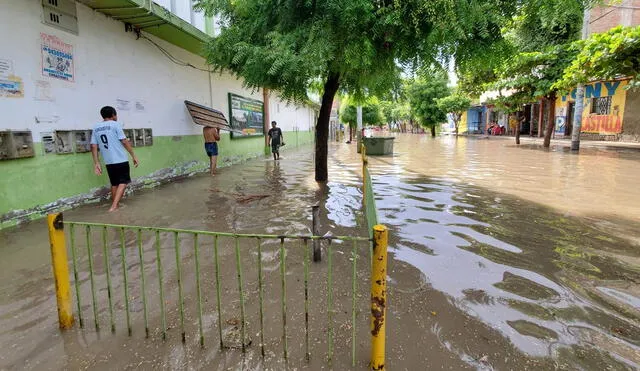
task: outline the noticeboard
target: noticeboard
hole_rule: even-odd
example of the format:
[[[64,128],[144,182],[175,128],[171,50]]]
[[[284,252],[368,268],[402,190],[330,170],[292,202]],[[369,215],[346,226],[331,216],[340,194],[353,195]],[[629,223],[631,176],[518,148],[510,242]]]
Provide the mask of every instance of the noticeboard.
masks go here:
[[[231,134],[232,138],[250,137],[257,136],[264,136],[264,105],[262,101],[246,98],[229,92],[229,114],[231,127],[234,129]]]

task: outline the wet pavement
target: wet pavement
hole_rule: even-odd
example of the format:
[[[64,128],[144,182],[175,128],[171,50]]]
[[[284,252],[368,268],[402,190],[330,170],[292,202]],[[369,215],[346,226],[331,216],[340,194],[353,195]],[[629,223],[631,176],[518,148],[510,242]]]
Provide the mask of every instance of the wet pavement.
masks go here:
[[[559,146],[547,151],[536,145],[517,146],[506,140],[451,138],[406,135],[398,137],[395,156],[369,158],[380,221],[391,228],[387,332],[387,369],[604,370],[638,369],[640,362],[640,189],[636,183],[640,167],[640,152],[629,149],[611,150],[585,147],[578,157]],[[205,348],[199,348],[193,272],[193,241],[187,237],[180,240],[184,273],[187,344],[180,343],[172,236],[162,235],[162,255],[168,269],[164,281],[169,329],[167,341],[161,340],[158,305],[149,304],[150,338],[144,336],[135,235],[127,235],[127,255],[134,336],[126,334],[119,250],[116,235],[109,235],[109,257],[112,261],[116,333],[110,333],[102,264],[97,263],[100,332],[95,331],[85,259],[80,257],[85,327],[62,334],[58,331],[45,222],[39,221],[0,232],[0,369],[271,369],[345,369],[351,367],[351,249],[345,244],[333,244],[334,358],[328,363],[327,317],[327,245],[323,262],[310,266],[310,363],[304,360],[303,247],[287,243],[288,363],[283,362],[278,242],[265,240],[262,260],[265,277],[265,360],[261,359],[258,336],[258,310],[255,241],[243,241],[241,262],[246,271],[248,333],[252,340],[244,357],[239,349],[219,349],[211,241],[202,241]],[[335,143],[330,149],[330,183],[320,188],[313,179],[313,156],[307,151],[285,153],[281,163],[260,159],[222,170],[215,178],[200,176],[132,195],[118,214],[106,215],[107,205],[90,205],[65,213],[68,220],[249,233],[310,233],[310,205],[321,203],[321,231],[339,235],[368,235],[363,218],[360,165],[355,146]],[[367,321],[368,247],[358,246],[356,368],[366,368],[368,356]],[[239,302],[232,240],[220,244],[224,327],[225,337],[237,324]],[[158,290],[152,236],[144,235],[142,244],[151,304]],[[97,250],[96,263],[104,259]]]

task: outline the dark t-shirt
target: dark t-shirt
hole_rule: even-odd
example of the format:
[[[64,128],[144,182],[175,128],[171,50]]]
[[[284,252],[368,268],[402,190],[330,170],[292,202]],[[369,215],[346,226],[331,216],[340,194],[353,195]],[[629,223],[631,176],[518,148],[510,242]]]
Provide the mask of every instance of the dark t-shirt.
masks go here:
[[[268,136],[271,137],[271,141],[272,145],[281,143],[282,132],[280,128],[271,128],[268,133]]]

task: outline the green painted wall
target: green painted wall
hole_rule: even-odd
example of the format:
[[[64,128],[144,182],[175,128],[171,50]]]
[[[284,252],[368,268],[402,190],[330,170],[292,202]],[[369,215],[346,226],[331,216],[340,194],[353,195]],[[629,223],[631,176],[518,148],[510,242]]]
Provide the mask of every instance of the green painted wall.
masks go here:
[[[41,217],[53,209],[69,207],[96,198],[96,194],[109,184],[106,172],[101,176],[96,176],[93,172],[91,153],[60,155],[43,155],[41,144],[36,144],[37,157],[24,159],[0,161],[0,228],[15,224],[22,220]],[[178,177],[208,170],[208,158],[204,150],[204,141],[201,135],[154,137],[154,146],[134,148],[135,152],[140,161],[140,166],[132,169],[132,178],[147,185],[154,185]],[[264,146],[264,137],[231,139],[229,134],[223,134],[219,146],[220,155],[218,161],[220,168],[252,158],[263,156],[268,153]],[[283,150],[313,143],[313,132],[304,132],[284,132],[287,144]]]

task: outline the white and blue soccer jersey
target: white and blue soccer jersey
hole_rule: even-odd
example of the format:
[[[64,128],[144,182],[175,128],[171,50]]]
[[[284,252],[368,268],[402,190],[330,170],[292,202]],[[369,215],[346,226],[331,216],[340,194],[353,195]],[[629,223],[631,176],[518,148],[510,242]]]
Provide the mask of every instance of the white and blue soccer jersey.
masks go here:
[[[106,165],[128,162],[128,158],[126,150],[120,140],[126,139],[121,124],[115,121],[105,121],[97,124],[94,127],[90,143],[98,145],[101,154]]]

